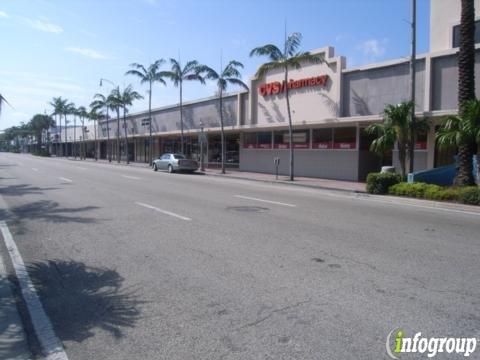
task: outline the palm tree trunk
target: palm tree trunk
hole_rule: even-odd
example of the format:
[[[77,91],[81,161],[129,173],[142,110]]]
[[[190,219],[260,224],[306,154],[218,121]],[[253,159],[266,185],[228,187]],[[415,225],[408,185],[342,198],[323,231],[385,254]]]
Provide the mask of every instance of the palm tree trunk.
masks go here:
[[[294,181],[294,155],[293,134],[293,130],[291,114],[290,103],[289,99],[288,78],[288,67],[285,67],[285,94],[287,106],[287,110],[289,123],[289,161],[290,181]]]
[[[126,163],[129,164],[129,160],[128,145],[127,129],[126,122],[126,109],[124,106],[123,119],[124,128],[125,142],[125,147]]]
[[[153,165],[153,152],[152,133],[152,113],[151,109],[152,89],[152,82],[150,79],[149,92],[149,164],[151,168]]]
[[[74,116],[74,136],[73,145],[74,159],[76,159],[77,152],[76,149],[76,116]]]
[[[181,135],[181,152],[183,155],[184,151],[184,139],[183,120],[183,105],[182,98],[183,96],[182,81],[180,81],[180,117]]]
[[[407,151],[406,148],[406,144],[398,142],[398,153],[401,170],[402,179],[405,178],[406,174],[406,155]]]
[[[116,142],[117,140],[116,149],[117,163],[120,163],[120,114],[118,106],[116,110],[117,114],[117,137]]]
[[[64,118],[64,130],[65,134],[64,145],[64,157],[67,157],[67,139],[67,116],[65,113]]]
[[[474,152],[474,147],[471,143],[471,145],[463,145],[458,147],[458,163],[459,167],[457,176],[454,180],[454,184],[452,185],[459,186],[465,186],[474,185],[473,171],[472,156]]]
[[[59,157],[60,150],[61,134],[61,116],[60,114],[60,118],[57,113],[56,115],[57,121],[59,119],[58,124],[59,122],[59,132],[57,132],[58,137],[56,145],[56,156]]]
[[[459,73],[458,82],[458,100],[459,116],[463,115],[467,101],[475,99],[475,75],[474,71],[475,65],[475,17],[474,0],[461,0],[460,44],[458,56],[458,69]],[[469,185],[474,183],[472,171],[472,158],[475,148],[474,144],[465,143],[458,147],[459,167],[459,171],[455,181],[456,185]]]
[[[220,114],[221,134],[221,173],[225,175],[225,136],[224,132],[223,111],[223,95],[221,87],[219,93],[220,110]]]
[[[107,133],[107,137],[106,150],[107,154],[106,154],[109,161],[110,163],[111,161],[111,151],[109,151],[109,145],[110,141],[109,132],[109,118],[108,111],[108,107],[107,105],[106,113],[106,117]]]
[[[97,137],[97,128],[98,130],[97,124],[97,120],[94,119],[94,158],[96,162],[98,160],[98,156],[97,154],[98,150]]]

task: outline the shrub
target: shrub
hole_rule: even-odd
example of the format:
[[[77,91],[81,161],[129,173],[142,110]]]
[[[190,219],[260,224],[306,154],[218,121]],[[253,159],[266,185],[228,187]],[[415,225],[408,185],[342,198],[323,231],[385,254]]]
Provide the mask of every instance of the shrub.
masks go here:
[[[50,155],[48,149],[36,149],[31,151],[32,154],[38,156],[49,157]]]
[[[402,180],[401,174],[389,173],[370,173],[367,177],[367,184],[366,188],[368,193],[375,194],[387,194],[390,186],[400,183]]]
[[[480,188],[475,186],[471,186],[467,187],[461,188],[458,189],[459,195],[458,197],[460,202],[471,205],[480,205]]]
[[[443,189],[440,186],[431,184],[421,183],[400,183],[395,185],[394,185],[389,188],[389,193],[393,195],[402,196],[414,197],[419,198],[430,198],[434,196]]]

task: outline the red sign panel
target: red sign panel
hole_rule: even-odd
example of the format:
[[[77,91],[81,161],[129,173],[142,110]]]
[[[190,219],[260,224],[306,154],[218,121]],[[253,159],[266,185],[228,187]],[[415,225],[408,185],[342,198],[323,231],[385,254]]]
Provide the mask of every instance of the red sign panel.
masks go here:
[[[289,90],[296,89],[305,87],[320,86],[325,86],[328,80],[328,75],[322,75],[318,76],[297,80],[292,80],[292,79],[287,82],[273,82],[269,83],[261,84],[258,89],[260,95],[264,96],[275,95],[285,91],[287,86]]]
[[[417,141],[415,145],[415,150],[426,150],[427,148],[427,142],[421,142]]]
[[[334,144],[334,149],[355,149],[356,147],[356,143],[354,142],[337,142],[335,143]]]
[[[332,149],[333,147],[333,145],[331,141],[327,142],[324,142],[312,143],[312,148],[315,149]]]

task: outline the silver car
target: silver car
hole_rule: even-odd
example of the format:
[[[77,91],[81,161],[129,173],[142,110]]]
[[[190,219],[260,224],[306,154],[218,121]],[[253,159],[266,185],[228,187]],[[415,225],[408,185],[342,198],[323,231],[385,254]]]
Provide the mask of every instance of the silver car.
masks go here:
[[[170,173],[177,171],[185,171],[192,172],[196,171],[199,167],[197,161],[188,159],[183,154],[173,153],[167,153],[160,156],[160,158],[153,161],[153,171],[166,170]]]

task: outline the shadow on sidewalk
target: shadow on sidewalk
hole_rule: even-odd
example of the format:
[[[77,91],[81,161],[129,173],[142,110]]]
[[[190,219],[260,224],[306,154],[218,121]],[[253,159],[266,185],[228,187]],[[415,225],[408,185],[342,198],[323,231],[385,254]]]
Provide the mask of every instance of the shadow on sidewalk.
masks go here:
[[[51,320],[57,335],[63,341],[70,341],[81,342],[95,335],[97,328],[106,331],[116,338],[124,336],[123,329],[135,327],[135,323],[140,319],[140,306],[147,302],[137,299],[135,288],[122,288],[123,278],[114,270],[96,267],[90,267],[81,262],[70,260],[52,260],[45,262],[37,262],[28,266],[28,271],[47,313]]]

